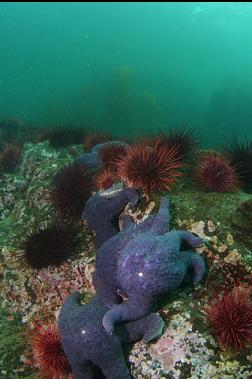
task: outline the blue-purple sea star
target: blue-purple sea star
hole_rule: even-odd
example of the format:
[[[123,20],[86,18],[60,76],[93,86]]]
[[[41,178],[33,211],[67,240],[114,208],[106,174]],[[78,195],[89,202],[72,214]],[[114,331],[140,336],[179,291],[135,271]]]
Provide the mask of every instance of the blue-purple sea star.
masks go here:
[[[61,309],[59,320],[59,327],[62,344],[65,353],[73,370],[74,379],[91,379],[95,378],[94,368],[99,367],[107,379],[133,379],[125,361],[122,345],[132,343],[142,339],[147,342],[161,335],[164,325],[163,320],[156,314],[152,313],[140,320],[126,323],[118,324],[113,335],[109,335],[103,327],[102,320],[107,310],[102,301],[96,295],[89,304],[80,305],[80,292],[73,292],[66,300]]]
[[[136,225],[128,217],[124,218],[125,228],[120,232],[105,242],[97,251],[96,268],[93,278],[94,287],[106,306],[111,307],[103,319],[103,325],[108,332],[112,333],[117,322],[129,320],[136,320],[142,318],[154,310],[158,299],[162,296],[170,293],[180,286],[186,278],[187,282],[190,273],[192,283],[199,283],[205,274],[206,268],[204,259],[198,254],[193,251],[181,251],[181,243],[185,240],[192,249],[203,244],[202,239],[186,231],[169,231],[169,223],[170,219],[168,198],[163,197],[158,213],[147,218],[143,223]],[[122,296],[128,299],[119,304]]]
[[[110,141],[96,145],[92,148],[90,152],[82,154],[77,160],[81,163],[85,165],[85,167],[89,168],[90,169],[96,169],[102,166],[103,163],[101,159],[99,154],[102,149],[108,146],[114,145],[127,146],[126,142],[120,141]]]
[[[82,214],[82,218],[87,220],[88,225],[94,230],[96,235],[95,240],[95,245],[97,249],[107,240],[119,232],[119,227],[118,223],[120,214],[128,203],[135,206],[139,199],[138,192],[132,188],[126,188],[111,194],[110,192],[98,193],[91,197],[86,203]]]

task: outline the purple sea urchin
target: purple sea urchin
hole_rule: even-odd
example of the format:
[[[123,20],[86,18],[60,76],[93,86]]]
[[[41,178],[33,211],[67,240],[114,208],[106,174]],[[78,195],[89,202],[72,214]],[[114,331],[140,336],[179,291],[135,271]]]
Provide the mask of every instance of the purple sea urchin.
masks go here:
[[[22,251],[18,258],[20,268],[30,267],[39,270],[51,266],[59,266],[69,258],[73,254],[75,249],[77,246],[78,239],[74,230],[68,226],[58,226],[54,225],[45,229],[39,228],[28,235],[21,244]]]
[[[228,155],[230,160],[230,163],[237,173],[242,185],[246,188],[252,189],[252,153],[251,142],[248,140],[240,140],[236,137],[234,137],[226,141],[228,142],[224,148]]]
[[[53,204],[59,212],[63,218],[77,219],[80,218],[82,211],[86,201],[89,197],[93,188],[93,178],[92,176],[81,162],[76,161],[74,163],[63,167],[56,176],[54,180],[53,187],[51,191],[51,200]]]

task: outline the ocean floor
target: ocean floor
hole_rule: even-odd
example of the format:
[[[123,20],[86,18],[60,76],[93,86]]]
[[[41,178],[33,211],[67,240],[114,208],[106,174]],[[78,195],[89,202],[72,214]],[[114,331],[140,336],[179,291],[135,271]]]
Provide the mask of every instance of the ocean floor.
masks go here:
[[[245,285],[252,285],[252,211],[247,215],[237,210],[244,201],[252,201],[252,195],[243,192],[225,193],[204,193],[198,190],[195,184],[185,175],[172,191],[165,194],[170,200],[172,228],[190,230],[205,238],[207,242],[204,247],[196,250],[206,258],[208,269],[208,275],[204,283],[197,286],[183,288],[170,296],[159,311],[165,322],[164,334],[157,340],[147,344],[140,342],[134,345],[129,354],[128,359],[132,374],[137,379],[252,379],[252,348],[242,353],[225,352],[211,333],[205,312],[206,305],[210,302],[216,292],[223,290],[230,290],[239,282]],[[82,146],[75,146],[70,149],[56,150],[49,148],[48,141],[36,144],[25,144],[21,162],[16,171],[10,174],[0,174],[0,290],[1,296],[0,319],[0,378],[35,378],[37,370],[28,365],[25,336],[26,330],[31,328],[35,320],[55,321],[60,307],[68,293],[78,289],[83,295],[84,301],[89,301],[94,292],[92,285],[92,277],[95,261],[94,236],[85,224],[81,224],[81,249],[68,261],[58,268],[45,269],[35,272],[27,268],[20,270],[19,260],[20,254],[20,241],[36,226],[47,226],[53,221],[61,222],[50,202],[50,187],[53,176],[60,168],[74,159],[72,154],[83,154]],[[143,201],[138,209],[125,209],[139,221],[158,207],[160,195],[156,195],[151,198]]]

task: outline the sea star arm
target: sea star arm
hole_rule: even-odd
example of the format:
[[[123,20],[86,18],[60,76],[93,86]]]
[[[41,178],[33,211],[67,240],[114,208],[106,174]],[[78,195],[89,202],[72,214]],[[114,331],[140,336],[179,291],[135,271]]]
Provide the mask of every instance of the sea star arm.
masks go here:
[[[152,302],[148,299],[144,297],[136,296],[131,296],[131,298],[124,302],[120,304],[115,305],[104,315],[103,320],[103,325],[106,331],[110,334],[114,333],[115,324],[122,321],[137,320],[146,316],[152,311]]]
[[[203,242],[204,242],[203,239],[187,231],[177,231],[178,234],[180,238],[181,243],[183,239],[185,241],[192,247],[193,248],[194,248],[202,246]]]
[[[102,371],[103,373],[107,379],[132,379],[132,377],[126,363],[124,359],[114,359],[112,362],[110,358],[103,364]],[[75,378],[78,379],[80,378]]]
[[[134,206],[135,205],[136,205],[139,199],[139,195],[137,191],[135,189],[131,188],[127,188],[122,190],[116,195],[116,196],[107,201],[106,206],[104,210],[104,214],[107,215],[107,219],[112,219],[120,214],[128,203],[129,203]]]
[[[170,218],[169,201],[166,197],[162,197],[159,210],[155,217],[153,224],[150,230],[153,234],[162,235],[168,232],[170,224]]]
[[[202,256],[198,254],[193,251],[180,251],[180,259],[185,265],[187,269],[187,271],[186,275],[184,279],[184,282],[192,282],[196,284],[200,282],[203,278],[206,272],[206,265],[205,261]],[[191,271],[192,268],[192,273]]]
[[[134,223],[126,225],[131,227],[131,230],[135,238],[138,234],[140,234],[146,232],[150,230],[154,233],[157,234],[162,234],[166,233],[169,229],[170,219],[169,207],[169,203],[168,198],[164,197],[161,199],[159,212],[150,215],[142,222],[138,224],[134,224]],[[128,227],[125,229],[129,229]]]
[[[142,340],[145,342],[148,342],[160,336],[162,333],[164,326],[164,321],[157,313],[152,313],[147,316],[136,321],[126,322],[128,323],[119,324],[116,328],[116,333],[119,334],[122,344],[127,344],[136,342]]]
[[[94,369],[88,360],[83,362],[79,362],[74,366],[72,366],[73,374],[73,378],[76,379],[95,379]]]
[[[98,154],[102,149],[108,147],[106,146],[117,145],[121,146],[119,145],[128,146],[126,145],[128,144],[123,141],[118,141],[114,140],[116,141],[110,141],[98,144],[92,147],[91,152],[92,153]]]
[[[132,217],[126,214],[123,214],[120,218],[121,226],[121,230],[127,230],[131,228],[135,225],[133,220]]]
[[[62,310],[64,307],[64,312],[71,311],[73,310],[73,308],[79,305],[81,297],[80,292],[76,291],[75,291],[68,296],[65,301]]]
[[[119,231],[116,224],[121,213],[125,207],[129,202],[133,204],[137,202],[139,197],[137,191],[133,189],[123,189],[114,197],[110,199],[100,196],[96,194],[89,199],[86,204],[83,212],[82,217],[86,219],[90,227],[95,231],[96,235],[96,248],[98,248],[107,240],[113,236]]]

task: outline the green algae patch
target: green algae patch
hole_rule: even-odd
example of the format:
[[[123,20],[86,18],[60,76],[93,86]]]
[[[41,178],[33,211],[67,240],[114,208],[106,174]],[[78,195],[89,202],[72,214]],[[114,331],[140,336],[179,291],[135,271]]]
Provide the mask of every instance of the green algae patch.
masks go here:
[[[8,240],[8,237],[10,229],[15,226],[15,218],[11,213],[7,218],[1,221],[0,222],[0,248],[5,246]]]
[[[231,231],[231,218],[239,203],[245,198],[252,198],[252,196],[242,192],[226,193],[207,193],[199,191],[193,191],[189,192],[182,192],[176,193],[172,192],[167,194],[171,201],[172,211],[172,219],[177,220],[182,218],[189,220],[212,220],[213,223],[219,223],[222,227],[223,231]]]
[[[249,199],[239,204],[233,215],[232,222],[232,230],[235,238],[244,245],[246,249],[251,250],[252,250],[252,199]]]
[[[13,378],[14,372],[20,368],[21,364],[20,358],[23,353],[25,349],[25,343],[23,333],[24,329],[21,323],[20,317],[11,315],[0,307],[0,371],[4,378]]]

